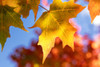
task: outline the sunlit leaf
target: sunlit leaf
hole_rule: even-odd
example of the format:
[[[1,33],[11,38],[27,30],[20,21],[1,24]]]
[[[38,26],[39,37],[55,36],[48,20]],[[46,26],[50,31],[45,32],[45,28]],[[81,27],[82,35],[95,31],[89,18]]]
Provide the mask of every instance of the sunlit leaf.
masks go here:
[[[100,0],[89,0],[89,3],[88,8],[90,12],[91,20],[92,24],[94,19],[97,15],[100,15]]]
[[[54,48],[55,38],[58,37],[62,40],[63,46],[63,47],[67,45],[69,45],[74,51],[74,34],[76,31],[76,29],[72,26],[71,25],[69,22],[69,19],[72,18],[76,17],[78,13],[82,11],[85,7],[83,7],[80,5],[74,3],[74,0],[71,0],[67,2],[63,2],[60,0],[55,0],[52,2],[54,3],[50,5],[50,10],[43,13],[41,17],[37,20],[35,24],[32,28],[35,27],[40,27],[42,29],[42,33],[39,37],[39,40],[38,45],[41,45],[43,49],[43,56],[44,54],[43,58],[43,62],[44,62],[47,56],[52,48],[53,46]]]

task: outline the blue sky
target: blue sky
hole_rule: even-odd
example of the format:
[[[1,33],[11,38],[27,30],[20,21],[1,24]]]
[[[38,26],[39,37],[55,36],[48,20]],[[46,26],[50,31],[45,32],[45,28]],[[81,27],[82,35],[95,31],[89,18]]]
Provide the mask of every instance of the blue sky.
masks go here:
[[[29,32],[26,32],[18,28],[12,26],[9,28],[10,32],[9,32],[11,36],[10,38],[7,38],[7,40],[5,44],[3,52],[0,52],[0,67],[16,67],[16,62],[15,64],[12,60],[11,62],[10,56],[14,51],[16,48],[23,46],[27,48],[31,45],[29,45],[31,42],[31,40],[35,40],[36,42],[38,40],[38,36],[35,32],[35,30],[41,30],[38,28],[29,29],[27,28],[33,26],[35,22],[34,21],[34,14],[32,10],[30,10],[30,14],[29,17],[25,18],[27,19],[21,17],[21,18],[23,22],[23,24],[25,27]],[[98,32],[99,28],[93,24],[91,24],[91,20],[89,12],[87,6],[82,12],[78,14],[76,18],[73,19],[77,22],[78,25],[82,27],[80,32],[79,33],[83,35],[88,34],[91,39],[93,39],[93,37],[95,34],[100,33],[100,32]],[[41,16],[44,10],[40,7],[39,6],[38,16],[37,14],[37,19]],[[78,0],[80,1],[76,3],[83,5],[84,6],[85,6],[89,3],[85,3],[81,0]],[[1,46],[0,44],[0,48],[1,50]]]

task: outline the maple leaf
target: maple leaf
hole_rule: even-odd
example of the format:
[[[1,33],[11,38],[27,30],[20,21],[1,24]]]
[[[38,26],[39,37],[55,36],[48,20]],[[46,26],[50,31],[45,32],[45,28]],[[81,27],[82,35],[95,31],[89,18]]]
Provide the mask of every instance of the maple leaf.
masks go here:
[[[50,6],[50,10],[46,12],[45,11],[39,19],[38,19],[33,27],[30,28],[39,27],[42,29],[42,32],[40,36],[39,35],[39,40],[38,45],[41,45],[43,49],[43,56],[44,54],[43,58],[43,62],[44,62],[52,47],[54,47],[55,39],[57,37],[58,37],[62,40],[63,46],[63,47],[67,45],[69,45],[74,51],[74,34],[76,31],[77,30],[73,27],[71,25],[69,22],[69,18],[71,18],[76,17],[78,13],[82,11],[85,7],[83,7],[80,5],[74,3],[74,0],[71,0],[67,2],[63,2],[60,0],[54,0],[52,4]]]
[[[94,18],[98,15],[100,15],[100,0],[89,0],[88,10],[89,10],[91,18],[91,22],[93,23]]]
[[[36,17],[38,9],[38,5],[40,4],[40,0],[17,0],[20,2],[18,3],[20,7],[21,8],[19,12],[24,16],[22,17],[26,17],[25,18],[29,15],[29,10],[32,9],[33,10],[35,15],[35,20],[36,18]]]
[[[1,5],[0,6],[0,42],[2,46],[2,50],[6,41],[6,38],[9,37],[10,37],[9,32],[9,27],[12,26],[18,27],[24,30],[25,30],[23,24],[23,23],[20,18],[21,16],[12,10],[15,9],[6,5],[5,6]]]
[[[12,0],[14,1],[10,0],[6,0],[6,4],[12,7],[17,7],[13,10],[15,11],[22,15],[23,15],[24,18],[28,18],[26,17],[29,16],[29,11],[32,9],[34,12],[35,18],[36,20],[36,16],[38,11],[38,5],[40,4],[40,0]],[[13,3],[12,4],[12,2],[13,2]]]

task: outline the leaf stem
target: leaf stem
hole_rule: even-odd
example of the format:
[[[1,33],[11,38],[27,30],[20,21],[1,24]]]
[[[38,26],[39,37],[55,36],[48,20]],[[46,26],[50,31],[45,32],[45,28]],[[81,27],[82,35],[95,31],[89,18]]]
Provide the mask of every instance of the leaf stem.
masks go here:
[[[48,11],[50,10],[48,10],[44,7],[40,5],[38,5],[44,9],[44,10]]]

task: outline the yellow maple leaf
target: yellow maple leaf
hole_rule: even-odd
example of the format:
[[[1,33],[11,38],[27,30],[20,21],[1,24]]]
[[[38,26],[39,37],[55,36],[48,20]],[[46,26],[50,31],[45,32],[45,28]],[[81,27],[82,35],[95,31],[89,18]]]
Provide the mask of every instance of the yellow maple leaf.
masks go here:
[[[63,2],[60,0],[54,0],[52,4],[50,6],[50,10],[46,12],[43,13],[41,17],[37,20],[34,26],[30,28],[39,27],[42,29],[42,32],[40,36],[39,35],[39,40],[38,45],[41,45],[43,50],[43,56],[44,54],[43,58],[43,62],[44,62],[52,47],[54,47],[55,42],[55,38],[58,37],[62,40],[63,46],[64,47],[65,45],[69,45],[74,51],[74,34],[76,31],[76,29],[70,25],[72,24],[69,23],[69,19],[77,16],[78,13],[82,11],[85,7],[83,7],[80,5],[74,3],[74,0],[71,0],[67,2]]]
[[[89,3],[88,8],[90,13],[91,19],[92,24],[94,19],[97,15],[100,15],[100,0],[89,0]]]
[[[19,14],[23,15],[24,18],[28,18],[26,17],[29,16],[29,11],[32,9],[34,12],[35,18],[36,20],[36,16],[38,11],[38,5],[40,4],[40,0],[6,0],[5,3],[6,4],[12,7],[15,7],[14,11],[18,12]]]
[[[6,5],[1,5],[0,3],[0,42],[2,46],[2,50],[6,41],[7,37],[10,37],[9,32],[9,27],[12,26],[18,27],[24,30],[25,30],[23,24],[23,23],[20,18],[21,16],[12,10],[15,9]]]

